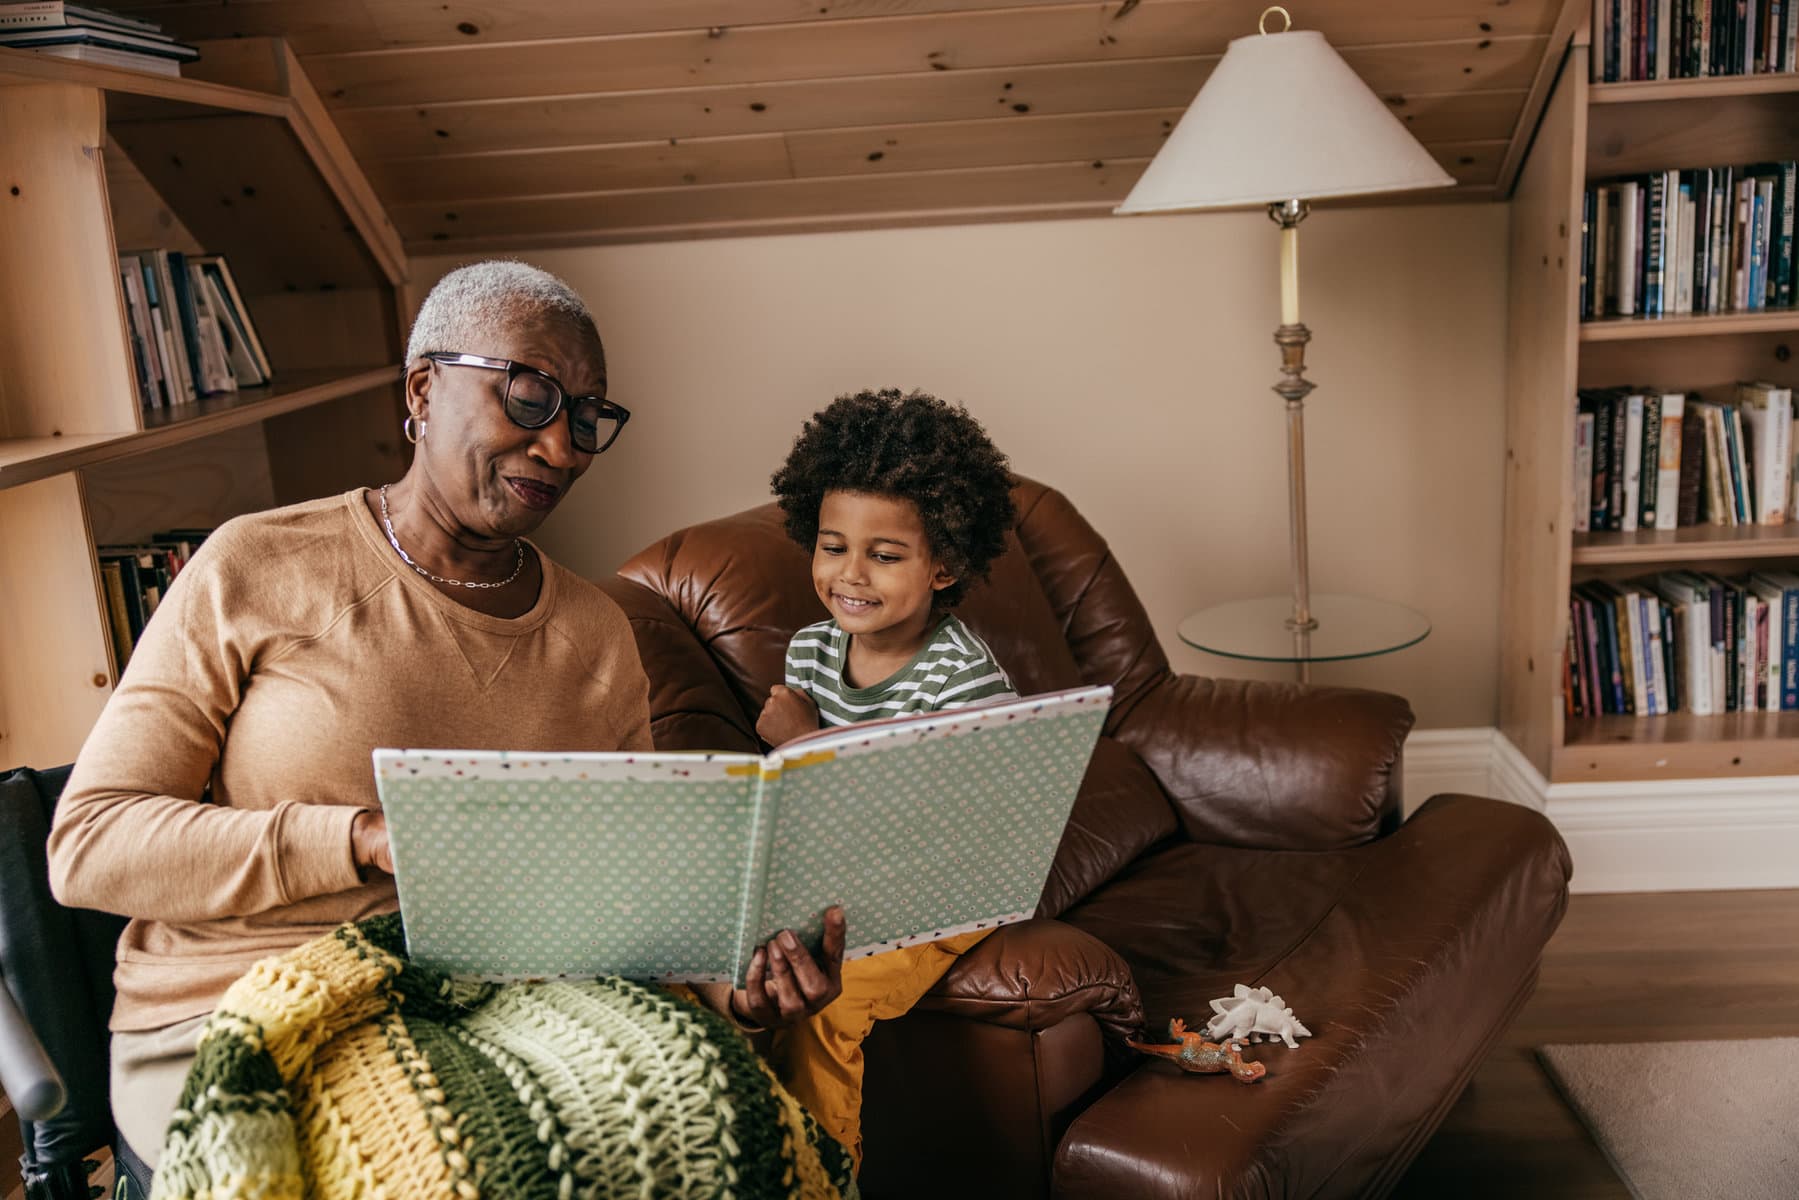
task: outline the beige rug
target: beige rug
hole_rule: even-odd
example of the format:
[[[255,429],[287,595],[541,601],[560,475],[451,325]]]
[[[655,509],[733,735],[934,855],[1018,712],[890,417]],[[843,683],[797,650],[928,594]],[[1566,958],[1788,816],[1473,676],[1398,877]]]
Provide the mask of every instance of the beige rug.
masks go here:
[[[1799,1197],[1799,1037],[1725,1041],[1548,1045],[1538,1050],[1545,1067],[1638,1200],[1794,1200]]]

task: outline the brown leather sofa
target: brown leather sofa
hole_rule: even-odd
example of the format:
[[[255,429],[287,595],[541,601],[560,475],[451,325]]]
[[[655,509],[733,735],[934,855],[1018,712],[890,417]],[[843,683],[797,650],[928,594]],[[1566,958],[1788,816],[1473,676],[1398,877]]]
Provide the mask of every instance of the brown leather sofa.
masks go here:
[[[1533,987],[1542,949],[1564,912],[1570,866],[1564,844],[1539,814],[1491,799],[1440,795],[1399,823],[1400,759],[1413,714],[1397,696],[1340,688],[1175,676],[1141,605],[1105,543],[1059,492],[1020,480],[1016,541],[959,609],[1026,693],[1104,682],[1116,688],[1114,705],[1034,921],[999,931],[974,949],[906,1019],[881,1024],[867,1045],[864,1192],[871,1197],[1339,1197],[1381,1195],[1394,1185]],[[777,509],[770,505],[674,533],[632,559],[606,587],[630,614],[649,676],[658,747],[755,749],[754,720],[795,629],[824,616],[810,584],[809,557],[785,538]],[[1174,1015],[1198,1026],[1237,982],[1274,988],[1314,1034],[1295,1050],[1261,1044],[1244,1052],[1269,1068],[1253,1086],[1140,1058],[1118,1043],[1143,1027],[1158,1035]]]

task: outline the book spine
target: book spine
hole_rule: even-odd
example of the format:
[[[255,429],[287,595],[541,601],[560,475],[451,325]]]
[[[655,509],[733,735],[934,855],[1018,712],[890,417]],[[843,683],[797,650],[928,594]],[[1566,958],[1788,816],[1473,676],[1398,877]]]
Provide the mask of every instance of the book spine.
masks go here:
[[[1792,283],[1794,257],[1793,240],[1795,221],[1795,187],[1799,182],[1799,163],[1790,160],[1780,163],[1777,184],[1777,221],[1775,227],[1770,302],[1779,307],[1790,307],[1794,301]]]
[[[1644,430],[1644,396],[1631,394],[1626,401],[1623,452],[1623,486],[1621,532],[1635,532],[1639,527],[1642,475]]]
[[[1782,658],[1781,709],[1786,710],[1799,710],[1799,586],[1783,588],[1781,625],[1782,631]]]
[[[1601,317],[1615,314],[1617,310],[1615,235],[1617,203],[1617,189],[1609,185],[1600,185],[1594,189],[1593,271],[1592,302],[1594,316]]]
[[[1656,462],[1657,484],[1657,504],[1652,527],[1661,530],[1675,529],[1678,524],[1678,510],[1681,500],[1682,443],[1684,419],[1684,395],[1672,393],[1660,397],[1659,450]]]
[[[1690,178],[1680,184],[1678,189],[1677,254],[1675,263],[1676,293],[1674,311],[1682,316],[1694,312],[1695,242],[1697,211],[1693,180]]]
[[[1632,596],[1634,603],[1633,613],[1638,619],[1636,649],[1643,679],[1643,695],[1639,711],[1646,715],[1662,715],[1666,713],[1660,670],[1660,622],[1658,608],[1653,598],[1644,593],[1637,593]]]
[[[1634,316],[1637,312],[1637,285],[1640,266],[1638,213],[1640,185],[1635,181],[1627,181],[1619,185],[1619,208],[1616,235],[1617,250],[1615,258],[1618,281],[1617,313],[1623,316]]]
[[[1627,444],[1628,422],[1628,397],[1620,394],[1611,398],[1612,426],[1611,468],[1609,480],[1609,512],[1607,528],[1614,532],[1623,530],[1626,504],[1625,478],[1628,469]]]
[[[1679,497],[1676,518],[1677,526],[1691,526],[1700,522],[1700,503],[1702,491],[1705,437],[1702,414],[1693,406],[1687,406],[1682,419],[1678,489]]]
[[[1613,445],[1613,409],[1609,398],[1601,396],[1592,401],[1595,428],[1592,446],[1593,460],[1590,530],[1603,531],[1610,528],[1611,507],[1610,502],[1612,449]]]
[[[765,919],[775,828],[778,814],[782,774],[777,754],[763,759],[761,767],[748,782],[752,813],[749,859],[743,881],[739,923],[732,967],[735,986],[742,988],[753,953],[763,939],[760,935]]]
[[[1574,465],[1572,518],[1575,532],[1587,532],[1591,527],[1593,472],[1593,439],[1595,420],[1593,413],[1583,411],[1577,414],[1575,437],[1575,461]]]
[[[1583,188],[1581,223],[1581,248],[1578,303],[1581,318],[1587,319],[1595,316],[1594,299],[1594,270],[1596,263],[1594,240],[1596,189],[1592,187]]]
[[[1661,397],[1655,393],[1643,397],[1642,438],[1639,495],[1639,529],[1654,529],[1657,523],[1660,468],[1661,426]]]
[[[1662,671],[1662,712],[1684,712],[1691,701],[1686,697],[1686,681],[1682,675],[1682,658],[1687,658],[1681,643],[1675,606],[1657,602],[1657,611],[1662,619],[1660,655],[1655,661]]]
[[[1665,175],[1658,172],[1649,177],[1647,184],[1646,232],[1644,250],[1644,283],[1642,311],[1645,316],[1656,317],[1663,315],[1667,208]]]
[[[1581,610],[1587,649],[1588,693],[1591,698],[1590,712],[1595,716],[1606,710],[1606,693],[1601,685],[1602,663],[1599,629],[1592,603],[1582,598]]]

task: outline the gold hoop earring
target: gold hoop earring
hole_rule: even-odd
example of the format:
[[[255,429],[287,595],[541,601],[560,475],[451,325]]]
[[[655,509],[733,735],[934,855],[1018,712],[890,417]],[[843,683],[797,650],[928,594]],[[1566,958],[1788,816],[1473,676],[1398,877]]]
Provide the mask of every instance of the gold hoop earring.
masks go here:
[[[403,422],[403,435],[409,443],[416,445],[424,438],[426,430],[426,424],[425,420],[409,413]]]

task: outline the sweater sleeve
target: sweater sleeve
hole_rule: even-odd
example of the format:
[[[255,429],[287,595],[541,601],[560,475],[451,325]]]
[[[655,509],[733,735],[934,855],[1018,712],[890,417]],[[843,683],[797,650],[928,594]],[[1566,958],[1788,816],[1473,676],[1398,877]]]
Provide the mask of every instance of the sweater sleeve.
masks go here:
[[[259,609],[273,599],[254,588],[255,550],[228,525],[212,536],[177,578],[146,628],[118,686],[86,742],[57,809],[48,846],[52,890],[61,903],[154,920],[186,922],[262,913],[304,899],[360,886],[351,848],[351,825],[360,808],[290,799],[265,810],[233,809],[205,801],[206,791],[223,752],[232,716],[255,671]]]

